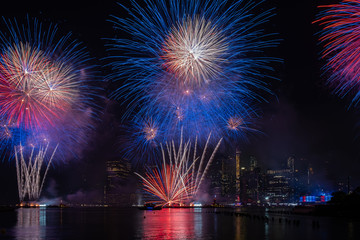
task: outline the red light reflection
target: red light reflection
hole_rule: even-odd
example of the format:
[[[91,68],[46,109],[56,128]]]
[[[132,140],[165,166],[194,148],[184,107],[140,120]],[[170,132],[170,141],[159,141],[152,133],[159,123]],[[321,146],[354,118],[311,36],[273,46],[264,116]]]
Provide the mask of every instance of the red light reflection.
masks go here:
[[[150,239],[186,239],[201,238],[202,230],[202,224],[201,213],[197,214],[193,213],[199,209],[193,209],[191,208],[187,209],[165,208],[158,211],[144,211],[143,225],[143,232],[141,238]]]

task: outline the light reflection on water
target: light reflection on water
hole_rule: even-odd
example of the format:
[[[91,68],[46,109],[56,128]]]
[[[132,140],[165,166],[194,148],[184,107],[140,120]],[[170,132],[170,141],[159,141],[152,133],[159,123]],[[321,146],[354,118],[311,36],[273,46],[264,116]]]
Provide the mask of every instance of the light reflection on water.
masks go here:
[[[0,212],[0,229],[6,227],[6,235],[0,235],[0,239],[9,239],[28,240],[53,239],[57,240],[64,239],[183,239],[234,239],[238,240],[259,239],[289,239],[293,240],[314,239],[360,239],[360,221],[337,218],[327,218],[293,215],[284,215],[260,212],[251,212],[246,215],[236,214],[240,210],[224,209],[189,208],[185,209],[164,209],[157,211],[147,211],[130,208],[76,208],[60,209],[22,208],[12,212],[4,213]],[[314,220],[320,222],[320,227],[313,227]],[[294,224],[295,220],[299,220],[300,224]]]
[[[201,234],[203,231],[202,216],[201,211],[202,213],[202,209],[200,208],[195,208],[194,211],[194,213],[200,213],[198,214],[194,214],[194,225],[195,233],[195,237],[199,239],[200,237],[201,239]]]
[[[159,211],[145,211],[142,225],[143,229],[141,238],[148,239],[174,239],[189,238],[193,237],[197,238],[201,238],[202,221],[201,217],[201,213],[199,214],[192,212],[192,209],[176,209],[169,208]]]
[[[235,227],[236,231],[235,238],[237,240],[241,240],[241,220],[240,218],[236,218],[235,223]]]
[[[14,231],[16,239],[32,240],[36,240],[45,239],[46,235],[45,226],[46,228],[46,209],[40,208],[18,208],[17,211],[17,222],[15,228],[14,226]]]

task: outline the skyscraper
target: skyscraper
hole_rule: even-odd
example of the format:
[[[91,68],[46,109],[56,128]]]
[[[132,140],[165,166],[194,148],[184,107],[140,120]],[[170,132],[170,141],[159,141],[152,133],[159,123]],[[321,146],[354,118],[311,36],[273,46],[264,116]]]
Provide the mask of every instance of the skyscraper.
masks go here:
[[[254,156],[250,156],[250,171],[254,171],[255,167],[256,169],[258,164],[256,157]]]
[[[125,184],[130,174],[131,165],[128,161],[124,160],[109,160],[106,164],[107,179],[106,184],[104,191],[104,199],[105,203],[114,205],[118,205],[126,202],[126,198],[128,198],[127,193],[121,191],[122,186]]]
[[[292,156],[288,158],[287,161],[287,168],[291,170],[293,173],[295,170],[295,158]]]
[[[236,152],[236,195],[237,195],[239,202],[240,200],[240,189],[241,173],[240,160],[240,156],[241,152],[237,147]]]

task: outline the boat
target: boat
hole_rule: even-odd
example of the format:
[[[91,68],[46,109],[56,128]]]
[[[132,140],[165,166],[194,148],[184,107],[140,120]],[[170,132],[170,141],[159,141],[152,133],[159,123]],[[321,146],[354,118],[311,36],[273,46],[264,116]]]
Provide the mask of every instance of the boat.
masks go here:
[[[140,210],[161,210],[162,208],[162,206],[160,205],[156,205],[152,203],[147,203],[143,206],[139,207]]]

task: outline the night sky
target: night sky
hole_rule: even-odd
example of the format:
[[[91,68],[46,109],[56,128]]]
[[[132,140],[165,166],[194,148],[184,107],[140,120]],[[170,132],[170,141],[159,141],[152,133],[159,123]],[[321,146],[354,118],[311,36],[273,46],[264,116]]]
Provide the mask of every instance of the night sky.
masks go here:
[[[271,31],[279,33],[280,45],[272,54],[283,59],[283,63],[274,65],[275,75],[280,81],[271,80],[274,95],[268,97],[268,103],[261,104],[262,115],[257,124],[262,134],[250,136],[247,142],[241,143],[241,149],[245,157],[249,155],[255,155],[263,169],[279,167],[290,156],[295,156],[296,160],[305,159],[313,165],[316,175],[330,186],[334,181],[343,180],[351,176],[352,185],[360,186],[360,178],[358,172],[360,168],[359,154],[360,138],[360,128],[358,128],[359,111],[354,106],[350,106],[350,99],[342,99],[333,95],[325,85],[326,76],[321,74],[321,66],[325,63],[318,59],[321,48],[317,43],[316,33],[319,29],[310,23],[316,19],[317,5],[333,3],[337,1],[316,1],[312,0],[296,1],[286,1],[267,0],[266,6],[275,7],[276,16],[271,19],[268,27]],[[104,45],[107,38],[115,37],[112,25],[108,20],[110,15],[123,16],[124,10],[113,1],[44,1],[27,1],[23,3],[16,1],[7,1],[1,4],[0,13],[6,18],[16,17],[23,20],[28,13],[30,17],[37,17],[40,21],[57,23],[62,32],[73,32],[73,37],[84,43],[97,65],[104,65],[101,59],[107,56]],[[96,125],[97,129],[92,136],[80,159],[57,164],[49,173],[45,193],[48,197],[64,197],[68,194],[80,195],[84,192],[100,193],[105,180],[105,162],[109,159],[116,159],[120,157],[118,140],[121,112],[121,106],[111,99],[98,104],[104,107],[104,113]],[[14,163],[4,160],[0,164],[0,203],[17,202],[16,172]],[[99,67],[99,75],[106,75],[110,69]],[[110,92],[112,86],[104,81],[105,94]],[[229,151],[230,147],[221,151]],[[130,1],[124,1],[126,5]]]

